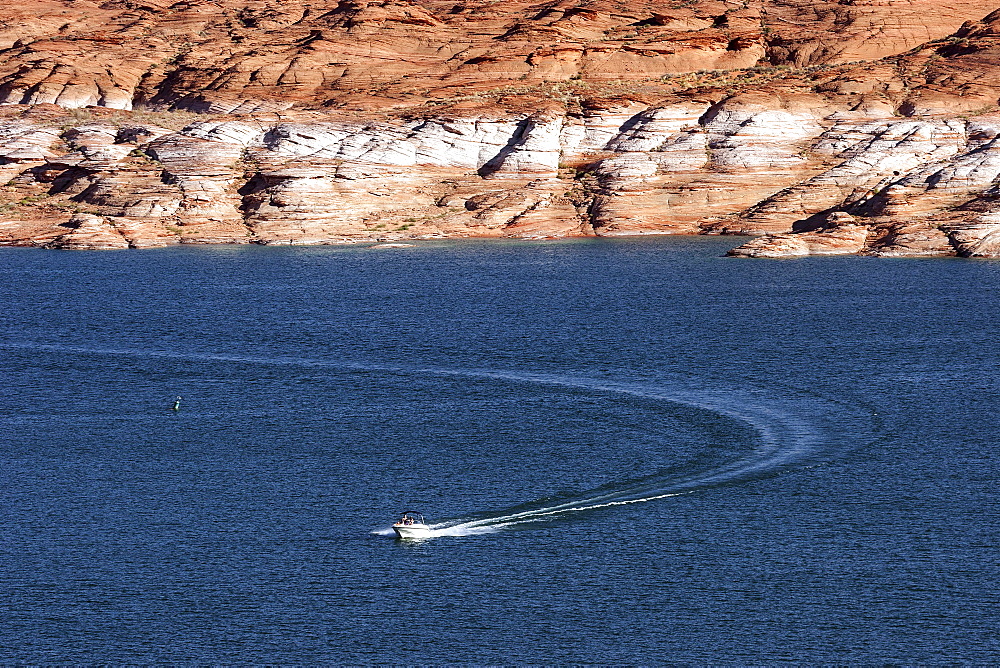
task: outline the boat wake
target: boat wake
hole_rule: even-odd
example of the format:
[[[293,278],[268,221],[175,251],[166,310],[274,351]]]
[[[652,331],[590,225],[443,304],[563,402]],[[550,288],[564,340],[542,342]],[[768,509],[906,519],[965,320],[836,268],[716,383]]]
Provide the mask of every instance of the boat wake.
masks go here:
[[[480,535],[561,520],[577,514],[620,506],[652,502],[698,491],[777,475],[785,471],[820,464],[873,438],[873,410],[794,388],[765,389],[743,384],[735,387],[730,380],[709,381],[680,377],[659,380],[655,383],[625,383],[578,377],[501,372],[424,369],[425,373],[483,378],[589,390],[655,400],[706,410],[750,426],[758,437],[746,450],[734,452],[731,459],[708,467],[677,473],[660,474],[616,483],[561,499],[545,499],[502,510],[449,519],[432,525],[428,537]],[[372,532],[380,535],[392,535],[391,529]]]
[[[705,489],[741,483],[824,462],[874,439],[876,418],[872,409],[800,389],[773,384],[763,387],[750,380],[728,377],[691,377],[678,374],[643,382],[633,382],[573,375],[539,374],[489,370],[369,364],[286,357],[269,357],[131,349],[106,349],[52,345],[3,343],[0,348],[18,348],[63,353],[168,358],[227,363],[320,368],[417,376],[424,375],[515,383],[641,398],[703,410],[751,427],[756,436],[744,449],[734,449],[729,458],[711,465],[691,465],[687,469],[624,480],[585,492],[556,498],[541,499],[505,509],[452,518],[431,525],[429,537],[477,535],[561,520],[578,514],[618,506],[652,502]],[[393,536],[392,528],[375,529],[372,534]]]

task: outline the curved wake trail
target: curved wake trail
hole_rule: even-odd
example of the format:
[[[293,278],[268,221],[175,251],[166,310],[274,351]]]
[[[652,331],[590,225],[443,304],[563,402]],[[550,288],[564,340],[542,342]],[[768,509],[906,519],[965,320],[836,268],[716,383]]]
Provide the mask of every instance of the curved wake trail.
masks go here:
[[[449,520],[433,525],[430,537],[475,535],[566,518],[573,514],[607,508],[655,501],[696,491],[775,475],[789,468],[819,463],[847,445],[837,442],[848,428],[856,437],[870,428],[870,411],[803,391],[776,394],[757,388],[710,389],[692,379],[675,378],[666,384],[633,384],[565,376],[465,370],[422,369],[421,372],[586,389],[663,401],[707,410],[751,426],[759,436],[759,442],[751,449],[726,462],[700,471],[649,477],[609,489],[605,487],[562,500],[539,505],[523,504],[511,509]]]
[[[284,357],[258,357],[242,355],[127,349],[108,349],[30,344],[2,343],[0,348],[23,348],[66,353],[165,358],[228,363],[323,368],[408,375],[430,375],[578,389],[656,400],[709,411],[752,427],[759,437],[749,450],[734,453],[730,460],[704,469],[681,473],[656,475],[604,487],[559,500],[541,500],[498,511],[451,519],[433,525],[430,537],[474,535],[561,519],[579,513],[611,507],[650,502],[699,490],[775,475],[789,468],[818,463],[870,437],[872,411],[795,388],[765,389],[748,384],[732,385],[732,379],[698,379],[677,375],[650,383],[631,383],[580,376],[430,367],[412,367]],[[377,535],[395,535],[390,527],[371,532]]]

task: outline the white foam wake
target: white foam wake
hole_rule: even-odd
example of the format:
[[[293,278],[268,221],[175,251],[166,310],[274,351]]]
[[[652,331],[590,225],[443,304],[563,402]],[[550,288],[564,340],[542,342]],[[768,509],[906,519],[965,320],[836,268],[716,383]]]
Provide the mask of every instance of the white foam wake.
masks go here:
[[[750,383],[734,384],[732,378],[698,379],[678,375],[653,382],[633,383],[579,376],[472,369],[423,368],[285,357],[260,357],[239,355],[117,348],[113,349],[8,342],[0,344],[0,348],[18,348],[67,353],[182,359],[228,363],[382,372],[396,374],[481,379],[604,392],[663,401],[710,411],[749,425],[759,436],[751,450],[734,453],[732,459],[707,470],[648,477],[640,481],[587,492],[551,504],[524,504],[512,509],[447,520],[433,526],[429,537],[475,535],[572,516],[572,514],[618,506],[651,502],[704,489],[776,474],[787,468],[822,460],[843,447],[845,434],[856,434],[860,443],[871,426],[871,411],[795,388],[759,388]],[[394,536],[391,527],[372,531],[377,535]]]
[[[752,448],[734,454],[732,459],[706,470],[649,477],[639,481],[586,492],[558,502],[531,507],[529,503],[512,509],[445,521],[434,526],[429,538],[441,536],[465,536],[499,532],[505,529],[567,518],[574,514],[618,506],[652,502],[705,489],[773,475],[789,468],[821,461],[840,448],[836,441],[845,429],[868,427],[870,412],[804,391],[787,388],[782,393],[746,386],[726,389],[724,382],[711,387],[692,379],[678,378],[655,384],[625,383],[578,377],[471,370],[421,369],[425,373],[475,378],[495,378],[500,380],[585,389],[646,398],[690,406],[728,417],[752,427],[759,437]]]

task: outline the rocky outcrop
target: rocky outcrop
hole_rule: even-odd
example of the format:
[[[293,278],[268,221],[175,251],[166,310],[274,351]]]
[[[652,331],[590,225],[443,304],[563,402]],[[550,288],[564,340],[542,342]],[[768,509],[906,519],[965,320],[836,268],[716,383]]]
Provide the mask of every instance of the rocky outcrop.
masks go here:
[[[87,214],[79,213],[72,216],[65,225],[70,230],[52,240],[51,246],[69,249],[104,250],[111,250],[128,248],[129,244],[123,235],[104,217]]]
[[[460,236],[506,236],[523,237],[639,234],[768,233],[733,251],[734,256],[765,257],[850,253],[884,255],[993,254],[997,248],[996,180],[1000,177],[1000,115],[942,119],[875,118],[799,102],[770,108],[751,96],[735,96],[721,103],[599,109],[498,118],[442,116],[371,123],[326,115],[272,122],[234,118],[195,121],[176,131],[151,123],[90,120],[59,131],[18,118],[0,126],[0,158],[5,164],[6,221],[0,227],[0,243],[83,248],[143,247],[177,243],[243,243],[320,244]]]
[[[758,224],[770,224],[772,234],[733,250],[732,255],[767,257],[831,252],[830,234],[838,234],[846,223],[868,229],[860,247],[855,240],[835,244],[836,252],[886,256],[905,255],[991,255],[995,220],[991,203],[1000,173],[1000,116],[985,116],[968,119],[913,121],[891,121],[879,126],[867,126],[872,137],[840,152],[842,163],[751,208],[743,218]],[[797,224],[804,227],[803,234],[782,234],[782,221],[793,228]]]
[[[977,2],[808,2],[797,0],[617,4],[600,0],[559,0],[538,4],[389,0],[188,2],[40,0],[29,8],[0,8],[0,243],[71,248],[147,247],[179,243],[330,244],[460,236],[554,237],[587,235],[708,234],[764,235],[731,252],[747,258],[826,254],[995,256],[1000,253],[1000,78],[1000,14]]]
[[[35,0],[0,7],[0,102],[15,104],[57,104],[67,107],[102,106],[127,110],[141,104],[161,104],[213,113],[245,113],[283,110],[295,105],[367,108],[392,108],[542,82],[603,82],[644,81],[678,74],[769,65],[809,66],[878,59],[954,33],[967,20],[978,20],[991,9],[976,0],[882,2],[830,0],[693,0],[673,3],[645,0],[624,4],[608,0],[552,0],[547,2],[452,0],[221,0],[212,3],[156,0]]]

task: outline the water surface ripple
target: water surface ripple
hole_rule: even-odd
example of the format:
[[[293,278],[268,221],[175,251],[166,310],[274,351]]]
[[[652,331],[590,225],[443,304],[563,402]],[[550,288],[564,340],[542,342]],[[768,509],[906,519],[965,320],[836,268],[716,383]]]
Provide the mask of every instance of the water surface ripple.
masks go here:
[[[745,262],[722,258],[727,239],[595,239],[561,242],[432,242],[405,249],[321,248],[181,248],[121,253],[70,253],[0,247],[0,663],[603,664],[999,663],[1000,659],[1000,524],[994,512],[998,471],[1000,263],[813,258],[783,262]],[[398,541],[385,534],[398,511],[421,509],[435,525],[434,540]]]

